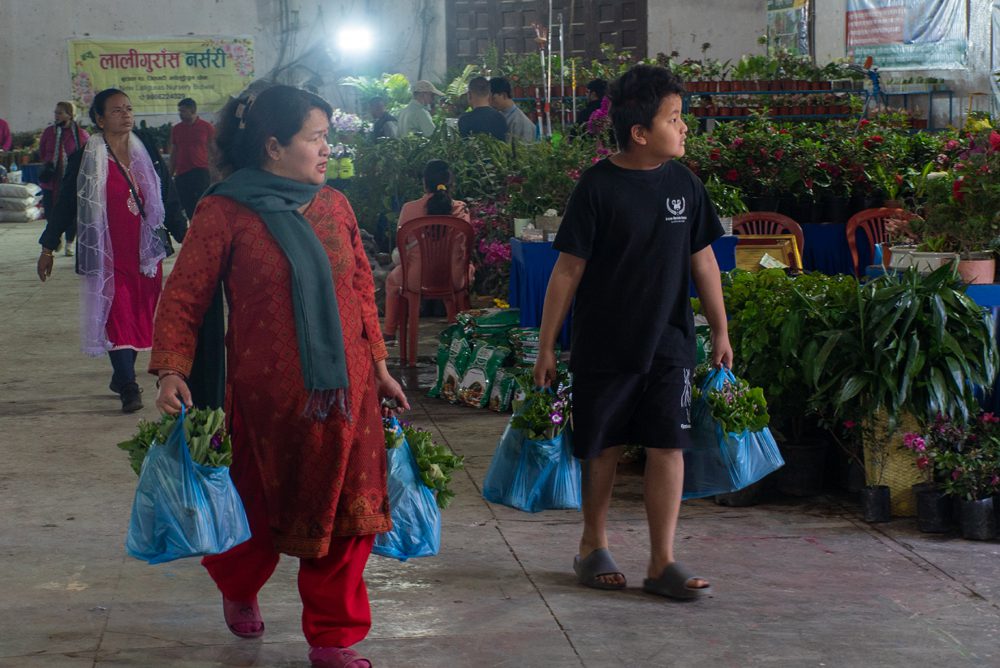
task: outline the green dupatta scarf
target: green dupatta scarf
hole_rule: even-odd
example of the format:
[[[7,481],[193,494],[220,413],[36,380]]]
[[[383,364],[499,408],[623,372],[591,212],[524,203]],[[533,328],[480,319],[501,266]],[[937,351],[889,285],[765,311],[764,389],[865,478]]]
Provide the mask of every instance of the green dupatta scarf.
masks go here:
[[[304,413],[316,421],[324,421],[334,406],[350,420],[350,413],[347,401],[348,378],[341,324],[330,262],[325,250],[312,228],[298,209],[312,200],[322,187],[285,178],[258,168],[245,168],[237,171],[223,181],[211,187],[205,194],[224,196],[246,206],[259,215],[287,258],[291,271],[291,287],[296,331],[305,386],[310,394]]]

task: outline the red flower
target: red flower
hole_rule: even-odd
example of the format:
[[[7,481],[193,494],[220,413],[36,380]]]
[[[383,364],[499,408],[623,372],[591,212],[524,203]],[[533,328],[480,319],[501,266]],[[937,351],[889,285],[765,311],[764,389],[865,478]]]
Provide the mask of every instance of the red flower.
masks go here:
[[[961,188],[962,184],[962,179],[960,178],[954,181],[952,187],[952,194],[954,199],[958,202],[964,202],[964,193]]]
[[[869,124],[871,122],[867,119],[862,119],[859,123],[859,127],[864,127]]]
[[[730,148],[733,149],[740,147],[744,142],[744,140],[740,137],[736,137],[730,145]]]
[[[734,169],[729,169],[726,173],[724,177],[727,181],[733,182],[737,182],[739,179],[739,175],[738,171]]]
[[[774,153],[774,157],[775,159],[780,161],[783,157],[784,153],[783,149],[777,149]]]
[[[711,160],[715,161],[719,161],[721,158],[721,154],[720,150],[716,148],[711,151],[709,156]]]
[[[1000,150],[1000,134],[996,130],[992,130],[989,137],[990,149],[991,151],[995,151]]]

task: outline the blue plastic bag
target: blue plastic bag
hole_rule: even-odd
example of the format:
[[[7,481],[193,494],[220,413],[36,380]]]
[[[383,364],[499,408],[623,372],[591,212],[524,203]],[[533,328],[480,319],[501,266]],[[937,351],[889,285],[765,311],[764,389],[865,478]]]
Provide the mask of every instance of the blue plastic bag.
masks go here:
[[[387,449],[388,492],[393,528],[388,532],[376,536],[372,551],[376,554],[404,561],[410,558],[435,556],[439,552],[441,535],[441,516],[433,491],[423,484],[416,460],[407,441],[403,437],[399,446]],[[402,436],[402,429],[394,417],[390,427]]]
[[[251,535],[243,505],[226,467],[211,467],[195,464],[191,458],[184,432],[183,410],[165,444],[153,444],[143,462],[133,504],[125,549],[130,556],[155,564],[186,557],[221,553],[249,539]]]
[[[536,512],[547,509],[579,509],[581,504],[581,473],[580,464],[572,455],[569,430],[565,429],[553,439],[538,441],[526,438],[522,431],[508,424],[495,451],[483,485],[483,497],[489,501],[506,505],[528,512]]]
[[[758,432],[726,433],[711,416],[710,408],[704,397],[711,390],[721,388],[726,381],[735,382],[735,376],[727,369],[714,369],[709,374],[702,387],[702,396],[692,407],[692,447],[684,452],[685,470],[683,498],[690,499],[732,492],[742,489],[760,480],[785,464],[768,427]]]

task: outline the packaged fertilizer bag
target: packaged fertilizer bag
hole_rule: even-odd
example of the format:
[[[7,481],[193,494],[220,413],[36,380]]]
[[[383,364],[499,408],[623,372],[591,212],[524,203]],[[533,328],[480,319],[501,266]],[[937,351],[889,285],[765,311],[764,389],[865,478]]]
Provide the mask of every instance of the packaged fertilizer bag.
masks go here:
[[[443,373],[440,396],[452,403],[457,403],[459,399],[458,393],[459,385],[472,359],[472,347],[467,339],[459,337],[454,337],[451,343],[447,360]]]
[[[516,386],[517,388],[516,371],[513,367],[503,367],[498,369],[494,378],[490,393],[488,406],[490,410],[498,412],[507,412],[511,410],[511,403]]]
[[[510,355],[510,350],[505,347],[498,347],[486,345],[476,347],[472,360],[463,377],[458,390],[459,401],[467,405],[481,408],[487,406],[492,386],[497,372]]]
[[[457,325],[451,325],[442,332],[439,336],[439,344],[436,357],[437,375],[435,383],[428,393],[429,397],[436,398],[441,395],[441,389],[444,377],[445,368],[448,361],[451,344],[454,337],[464,337],[464,332],[461,326]]]

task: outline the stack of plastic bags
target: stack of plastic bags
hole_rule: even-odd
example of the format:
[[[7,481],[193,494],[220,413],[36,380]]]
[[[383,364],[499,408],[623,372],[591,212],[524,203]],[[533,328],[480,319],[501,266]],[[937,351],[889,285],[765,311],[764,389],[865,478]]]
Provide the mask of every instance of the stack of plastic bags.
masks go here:
[[[732,372],[725,368],[711,370],[703,383],[701,397],[692,405],[692,447],[684,452],[685,471],[683,499],[697,498],[738,491],[758,481],[785,464],[768,427],[756,431],[744,430],[740,433],[726,432],[714,418],[706,398],[710,391],[722,389],[727,382],[735,385],[737,381]]]
[[[251,535],[243,505],[226,467],[212,467],[199,465],[192,461],[184,430],[185,415],[183,411],[165,444],[153,444],[143,462],[131,512],[131,518],[126,540],[126,552],[133,557],[155,564],[186,557],[221,553],[249,539]]]
[[[29,222],[43,218],[44,214],[41,205],[41,189],[36,184],[30,183],[21,184],[5,183],[0,183],[0,222]]]
[[[393,527],[391,531],[376,536],[372,552],[376,554],[404,561],[410,558],[435,556],[440,549],[441,531],[441,516],[433,491],[422,482],[417,462],[397,420],[393,419],[388,429],[394,437],[394,447],[387,448],[388,492]]]

